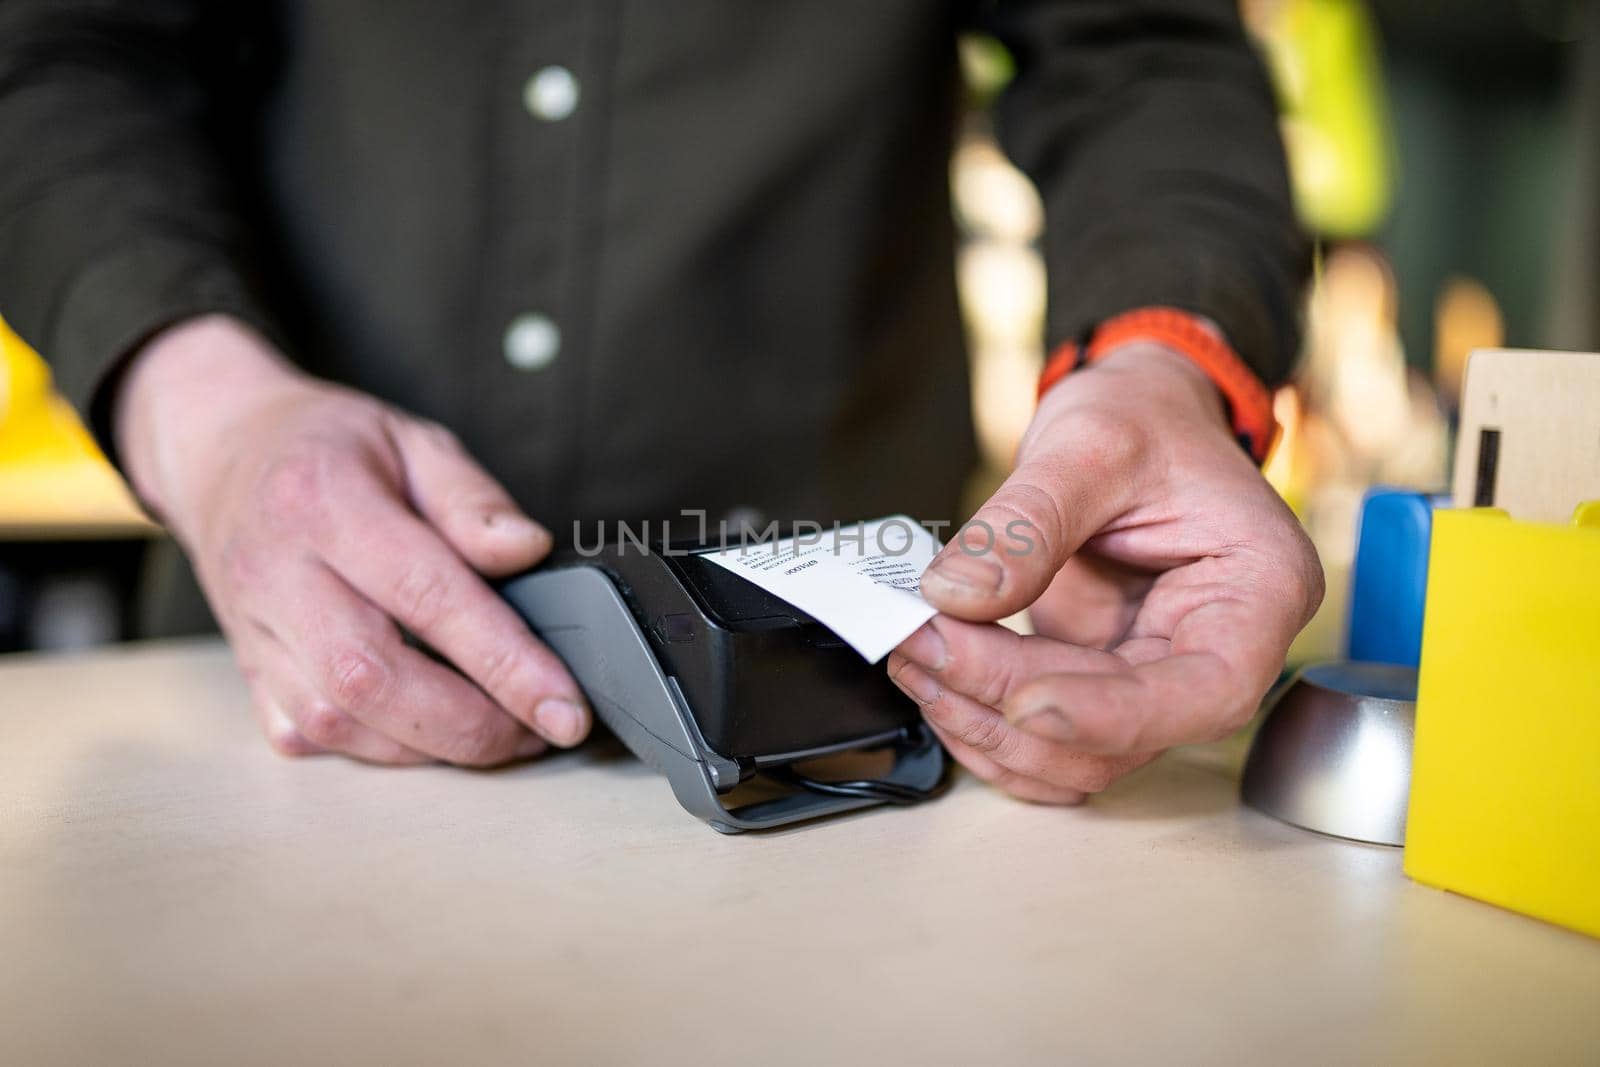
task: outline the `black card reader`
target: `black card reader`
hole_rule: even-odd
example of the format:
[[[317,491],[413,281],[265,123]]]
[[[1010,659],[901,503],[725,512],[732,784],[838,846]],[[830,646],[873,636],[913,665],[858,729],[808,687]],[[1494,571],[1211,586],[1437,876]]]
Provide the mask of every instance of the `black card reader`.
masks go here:
[[[558,553],[538,568],[501,583],[501,593],[545,643],[563,659],[598,716],[645,764],[666,776],[681,806],[722,832],[767,828],[884,803],[905,804],[927,799],[938,790],[945,767],[943,752],[914,706],[889,681],[882,667],[870,664],[819,622],[703,556],[696,545],[646,548],[627,542],[590,554]],[[880,778],[829,782],[800,773],[796,765],[830,755],[869,749],[890,752],[893,765]],[[778,790],[777,795],[729,807],[728,796],[741,783],[758,777]],[[770,543],[748,546],[747,552],[775,551]]]

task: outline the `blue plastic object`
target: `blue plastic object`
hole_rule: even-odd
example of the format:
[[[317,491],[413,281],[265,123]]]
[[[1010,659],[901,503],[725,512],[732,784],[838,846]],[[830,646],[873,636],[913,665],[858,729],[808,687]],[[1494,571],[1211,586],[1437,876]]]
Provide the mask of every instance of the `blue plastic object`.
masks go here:
[[[1369,490],[1363,502],[1354,567],[1352,571],[1347,656],[1353,660],[1414,666],[1419,665],[1433,507],[1447,506],[1448,497],[1380,487]]]

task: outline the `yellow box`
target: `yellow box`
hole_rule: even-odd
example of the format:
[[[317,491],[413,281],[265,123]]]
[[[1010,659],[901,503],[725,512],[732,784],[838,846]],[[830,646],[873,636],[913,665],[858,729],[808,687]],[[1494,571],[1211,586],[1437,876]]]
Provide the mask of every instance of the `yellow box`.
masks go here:
[[[1422,881],[1600,937],[1600,501],[1580,506],[1571,527],[1516,521],[1497,509],[1441,510],[1434,515],[1404,865],[1407,875]]]

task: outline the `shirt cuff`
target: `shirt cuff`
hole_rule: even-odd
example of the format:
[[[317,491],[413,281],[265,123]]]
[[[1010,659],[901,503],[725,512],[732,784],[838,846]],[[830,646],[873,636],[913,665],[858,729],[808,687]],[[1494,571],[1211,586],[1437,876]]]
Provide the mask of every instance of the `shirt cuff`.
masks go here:
[[[51,366],[57,388],[77,407],[96,441],[113,465],[121,469],[112,426],[114,399],[128,361],[151,337],[168,327],[203,314],[224,313],[241,319],[277,342],[280,335],[262,304],[229,266],[180,242],[146,241],[125,246],[91,263],[69,286],[38,349]]]

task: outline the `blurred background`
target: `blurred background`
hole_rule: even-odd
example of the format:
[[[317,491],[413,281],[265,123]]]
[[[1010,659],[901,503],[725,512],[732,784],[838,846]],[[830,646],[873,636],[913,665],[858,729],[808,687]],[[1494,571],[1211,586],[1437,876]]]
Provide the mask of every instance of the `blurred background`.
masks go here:
[[[1297,374],[1274,398],[1283,434],[1265,472],[1307,526],[1328,570],[1328,600],[1291,655],[1293,661],[1336,655],[1344,623],[1344,595],[1362,493],[1375,484],[1434,490],[1446,487],[1454,409],[1466,356],[1476,347],[1600,348],[1600,179],[1600,8],[1595,0],[1243,0],[1242,10],[1274,73],[1301,219],[1317,240],[1316,279],[1306,303],[1307,340]],[[145,521],[66,403],[53,394],[44,364],[0,323],[0,649],[84,647],[126,636],[142,546],[159,531]],[[957,271],[971,340],[977,422],[985,465],[973,488],[976,497],[1002,477],[1031,412],[1034,381],[1041,366],[1046,278],[1036,246],[1043,221],[1037,193],[996,147],[987,107],[1010,77],[1011,59],[995,41],[970,37],[960,48],[970,99],[952,166],[953,206],[963,237]]]

